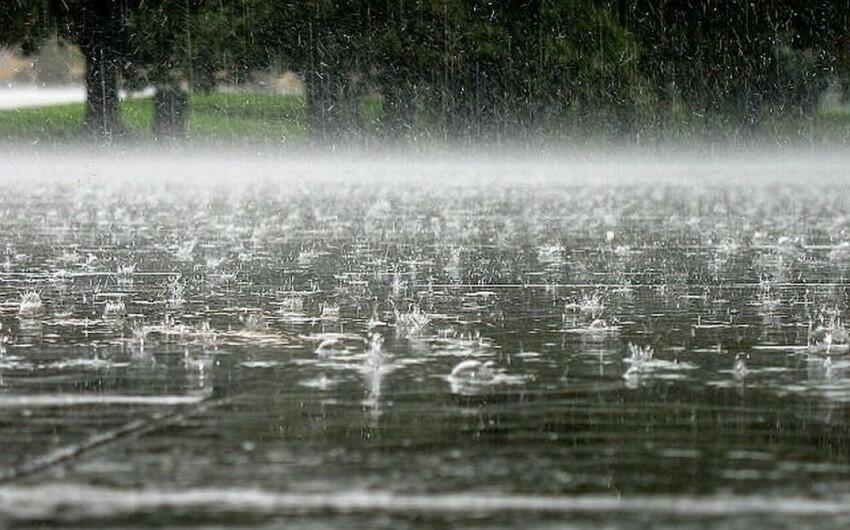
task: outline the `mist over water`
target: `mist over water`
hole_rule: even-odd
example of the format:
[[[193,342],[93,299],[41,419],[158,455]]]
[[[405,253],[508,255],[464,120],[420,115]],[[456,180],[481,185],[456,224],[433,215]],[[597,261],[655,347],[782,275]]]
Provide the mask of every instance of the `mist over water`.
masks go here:
[[[186,187],[224,187],[234,190],[261,184],[278,186],[296,183],[303,186],[329,183],[393,185],[444,185],[472,187],[487,183],[506,185],[549,185],[585,187],[638,184],[669,184],[689,186],[785,184],[829,186],[844,183],[849,156],[843,147],[791,145],[753,146],[741,144],[662,143],[654,146],[602,143],[595,146],[540,146],[517,144],[480,144],[448,148],[438,144],[401,147],[342,145],[287,147],[247,144],[218,146],[207,143],[142,143],[94,147],[90,144],[30,146],[6,143],[0,160],[7,169],[0,177],[8,186],[35,183],[81,183],[120,182],[123,186],[156,187],[164,183]]]
[[[850,155],[825,149],[783,148],[745,149],[606,148],[536,153],[517,149],[279,151],[267,148],[155,147],[55,148],[15,146],[0,156],[0,440],[0,522],[10,526],[198,526],[283,525],[292,527],[359,526],[384,528],[605,526],[614,528],[797,527],[845,528],[849,518],[847,405],[850,401],[847,319],[850,224],[844,201]]]

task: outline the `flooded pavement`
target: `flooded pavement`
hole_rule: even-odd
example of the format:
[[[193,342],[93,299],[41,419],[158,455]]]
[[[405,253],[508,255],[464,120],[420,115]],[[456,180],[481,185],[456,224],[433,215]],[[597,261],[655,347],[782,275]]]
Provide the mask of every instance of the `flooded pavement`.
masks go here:
[[[459,180],[432,185],[426,179],[361,181],[342,174],[333,185],[290,176],[231,184],[158,176],[147,182],[90,178],[85,164],[66,179],[14,180],[3,188],[0,240],[0,480],[0,524],[10,527],[61,526],[257,527],[482,528],[515,527],[706,528],[845,528],[850,522],[850,360],[843,320],[847,318],[850,223],[840,185],[788,179],[697,185],[669,182],[547,182]]]

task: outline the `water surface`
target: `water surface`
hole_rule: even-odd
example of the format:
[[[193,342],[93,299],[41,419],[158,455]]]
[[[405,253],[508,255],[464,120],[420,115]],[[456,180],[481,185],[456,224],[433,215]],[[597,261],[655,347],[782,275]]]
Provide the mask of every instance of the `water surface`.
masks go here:
[[[555,527],[796,528],[807,526],[842,528],[850,522],[848,442],[850,358],[808,351],[809,327],[846,315],[850,236],[840,165],[814,184],[803,172],[744,180],[752,166],[714,164],[698,185],[699,170],[658,166],[658,180],[644,164],[638,179],[622,178],[629,166],[547,165],[546,180],[492,175],[474,164],[399,169],[356,164],[328,166],[248,164],[243,180],[204,180],[210,161],[190,175],[178,164],[153,160],[150,179],[126,178],[96,159],[73,166],[23,160],[9,165],[0,221],[0,440],[0,521],[9,526],[243,526],[433,528]],[[501,168],[508,173],[541,167],[527,162]]]

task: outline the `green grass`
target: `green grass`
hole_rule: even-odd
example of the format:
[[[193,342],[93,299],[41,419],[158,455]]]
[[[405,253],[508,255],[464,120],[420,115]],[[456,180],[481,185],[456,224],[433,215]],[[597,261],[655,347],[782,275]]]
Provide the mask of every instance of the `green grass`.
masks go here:
[[[13,140],[32,141],[47,139],[64,140],[71,139],[78,134],[83,115],[83,106],[79,104],[65,104],[53,106],[0,111],[0,137]]]
[[[195,138],[233,141],[246,140],[267,140],[275,142],[301,141],[306,139],[308,130],[306,109],[302,97],[244,93],[213,93],[213,94],[193,96],[189,124],[189,135]]]
[[[305,142],[308,137],[308,118],[304,100],[302,96],[247,93],[214,92],[193,94],[188,127],[190,140],[217,143],[261,142],[277,144]],[[771,143],[850,143],[850,107],[823,109],[814,116],[794,118],[766,118],[756,130],[742,134],[722,123],[709,126],[689,115],[675,116],[667,129],[656,132],[658,140],[707,140],[732,141],[739,138]],[[0,140],[37,143],[63,143],[83,141],[88,137],[82,131],[83,103],[0,111]],[[129,140],[150,140],[153,103],[150,97],[121,102],[122,120]],[[379,131],[382,111],[380,96],[367,96],[360,100],[357,109],[360,115],[360,134],[373,134]],[[588,138],[600,140],[611,139],[603,132],[596,134],[565,119],[563,126],[548,136],[550,140],[572,143]]]
[[[280,96],[244,93],[193,94],[188,126],[190,138],[206,140],[231,142],[243,140],[252,141],[261,140],[277,142],[302,141],[307,138],[307,120],[303,98],[296,96]],[[27,142],[61,142],[72,141],[86,137],[80,132],[85,107],[80,103],[0,111],[0,139]],[[151,98],[140,98],[121,102],[121,117],[129,139],[152,139],[151,127],[153,103]]]

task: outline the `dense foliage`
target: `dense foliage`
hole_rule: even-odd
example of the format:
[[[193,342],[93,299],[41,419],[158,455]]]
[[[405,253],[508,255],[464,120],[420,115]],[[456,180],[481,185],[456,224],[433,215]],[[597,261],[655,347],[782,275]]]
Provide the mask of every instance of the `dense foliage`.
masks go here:
[[[221,84],[242,84],[265,72],[296,71],[303,78],[313,135],[328,140],[346,131],[370,129],[391,138],[424,135],[500,138],[566,130],[603,129],[607,134],[631,136],[688,119],[745,131],[771,115],[803,115],[814,112],[818,98],[829,84],[847,89],[850,66],[850,0],[497,0],[11,0],[0,3],[0,43],[31,51],[52,34],[78,45],[87,60],[88,102],[85,124],[102,135],[121,130],[116,101],[118,87],[156,86],[159,94],[155,107],[161,130],[179,130],[186,112],[184,90],[209,90]],[[381,101],[377,118],[363,111],[365,96]]]

